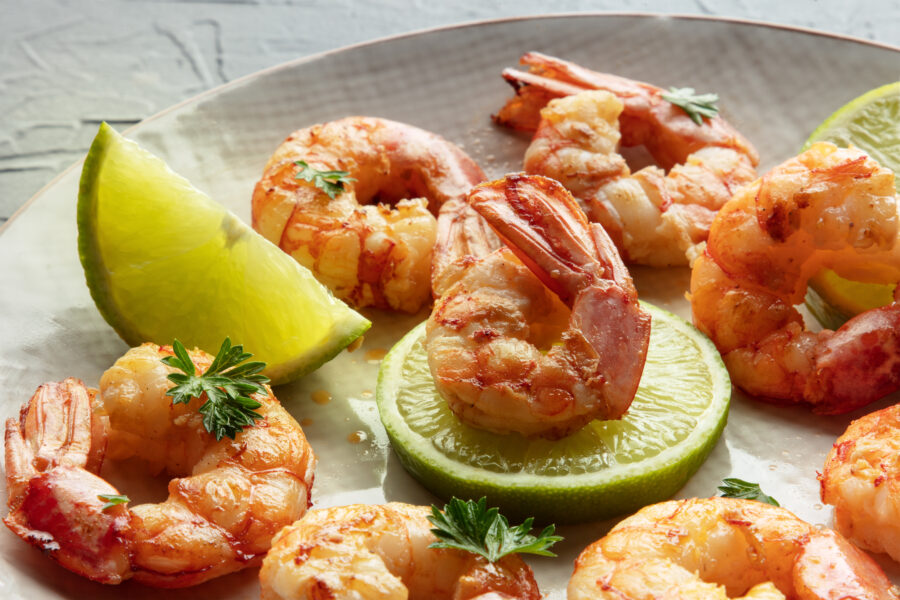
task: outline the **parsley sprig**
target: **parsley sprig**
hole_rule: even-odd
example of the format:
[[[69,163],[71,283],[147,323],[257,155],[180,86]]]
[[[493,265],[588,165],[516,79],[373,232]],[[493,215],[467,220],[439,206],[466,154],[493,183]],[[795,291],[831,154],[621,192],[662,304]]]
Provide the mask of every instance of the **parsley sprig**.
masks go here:
[[[125,503],[130,502],[130,498],[126,495],[100,494],[99,493],[98,498],[106,503],[100,509],[104,511],[117,505]]]
[[[232,346],[229,338],[225,338],[210,367],[200,375],[182,343],[176,339],[173,344],[174,355],[161,359],[164,364],[180,369],[183,373],[170,373],[167,378],[176,384],[165,393],[173,398],[173,403],[187,403],[205,393],[207,400],[200,408],[205,428],[219,440],[226,435],[233,439],[244,427],[253,425],[255,420],[263,417],[254,410],[262,405],[248,395],[252,393],[267,393],[263,385],[270,379],[258,373],[266,367],[264,362],[243,362],[253,356],[244,352],[241,345]]]
[[[528,553],[546,556],[557,556],[547,549],[564,538],[553,534],[555,527],[549,524],[537,537],[530,534],[532,528],[533,518],[528,518],[520,525],[511,528],[505,517],[499,514],[498,508],[487,509],[485,496],[476,502],[471,500],[466,501],[453,497],[444,507],[443,512],[432,504],[432,515],[427,518],[435,527],[432,531],[440,540],[429,545],[433,548],[454,548],[478,554],[493,562],[510,553]]]
[[[348,183],[357,180],[349,176],[349,172],[336,170],[326,171],[321,171],[309,166],[304,160],[299,160],[294,163],[302,169],[295,175],[295,179],[302,179],[312,183],[317,187],[322,190],[332,199],[344,191],[344,183]]]
[[[694,122],[698,125],[702,125],[703,117],[712,118],[718,114],[718,109],[715,104],[720,99],[716,93],[696,94],[694,88],[679,88],[671,87],[668,92],[663,92],[662,98],[683,109]]]
[[[745,481],[737,478],[726,478],[718,488],[724,497],[755,500],[777,506],[781,506],[775,499],[763,493],[759,484]]]

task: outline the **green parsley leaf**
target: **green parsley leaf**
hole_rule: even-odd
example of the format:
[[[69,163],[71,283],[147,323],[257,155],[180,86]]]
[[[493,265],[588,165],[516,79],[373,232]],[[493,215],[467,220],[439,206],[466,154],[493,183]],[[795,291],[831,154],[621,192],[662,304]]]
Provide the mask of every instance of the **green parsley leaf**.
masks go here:
[[[735,478],[726,478],[718,488],[723,497],[746,499],[755,500],[777,506],[781,506],[775,499],[763,493],[758,483],[749,482]]]
[[[718,114],[718,109],[715,104],[719,99],[716,93],[696,94],[694,88],[679,88],[671,87],[668,92],[663,92],[662,98],[683,109],[694,122],[698,125],[702,125],[702,121],[703,117],[712,118]]]
[[[104,511],[114,506],[125,503],[130,502],[130,498],[126,495],[99,494],[98,498],[106,503],[100,508]]]
[[[302,168],[295,176],[295,179],[302,179],[314,183],[315,186],[323,190],[332,199],[344,191],[344,183],[355,181],[357,179],[349,177],[349,171],[320,171],[308,165],[305,161],[300,160],[293,163]]]
[[[519,526],[511,527],[505,517],[499,514],[498,508],[487,509],[485,496],[476,502],[471,500],[464,501],[454,497],[444,507],[443,512],[432,504],[432,515],[427,518],[436,527],[431,530],[440,540],[431,544],[429,548],[454,548],[478,554],[486,558],[491,562],[495,562],[507,554],[518,553],[528,553],[546,556],[557,556],[547,549],[564,538],[552,534],[556,528],[550,524],[536,537],[530,534],[532,528],[533,518],[528,518]]]
[[[170,373],[167,378],[176,384],[165,393],[173,398],[173,404],[182,403],[186,404],[205,393],[206,401],[198,411],[204,415],[203,426],[219,440],[226,435],[233,439],[244,427],[251,426],[263,416],[254,410],[262,405],[248,395],[252,393],[267,394],[264,385],[270,379],[258,373],[267,366],[262,362],[244,362],[253,355],[244,352],[241,345],[232,346],[229,338],[225,338],[215,358],[205,373],[198,376],[196,368],[182,343],[176,339],[173,343],[174,355],[161,359],[164,364],[180,369],[182,373]]]

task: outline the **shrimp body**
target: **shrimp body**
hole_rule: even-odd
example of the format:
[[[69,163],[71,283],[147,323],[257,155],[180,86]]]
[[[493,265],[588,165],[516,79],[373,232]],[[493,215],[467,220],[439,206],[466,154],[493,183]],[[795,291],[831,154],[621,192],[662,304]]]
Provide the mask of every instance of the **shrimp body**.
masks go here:
[[[622,416],[632,401],[642,372],[649,340],[650,318],[639,306],[634,286],[614,247],[599,225],[591,226],[570,194],[554,180],[536,176],[512,175],[474,188],[468,201],[499,234],[508,246],[480,257],[466,256],[447,264],[464,265],[438,287],[440,295],[427,325],[426,341],[429,365],[438,390],[461,420],[470,425],[499,433],[518,432],[526,436],[563,437],[595,418],[614,419]]]
[[[466,600],[474,598],[516,598],[524,600],[537,600],[541,596],[530,568],[516,555],[509,555],[492,564],[482,557],[455,549],[434,549],[427,547],[437,540],[427,519],[430,508],[397,503],[383,505],[354,505],[311,510],[300,520],[278,533],[260,571],[263,600],[291,600],[328,598],[333,600],[376,598],[383,600],[415,598]]]
[[[696,125],[683,110],[663,98],[661,88],[608,74],[593,72],[568,62],[531,52],[521,59],[532,71],[506,70],[503,75],[517,87],[517,94],[496,117],[500,123],[523,129],[537,129],[525,157],[525,171],[558,179],[578,199],[591,221],[600,222],[618,246],[625,261],[656,266],[683,265],[698,252],[696,246],[706,239],[714,215],[738,187],[755,179],[758,156],[751,144],[718,115]],[[621,146],[644,146],[661,167],[650,166],[633,173],[617,150]]]
[[[463,197],[473,185],[485,179],[480,168],[456,146],[434,134],[409,125],[378,118],[350,117],[302,129],[291,134],[270,158],[254,190],[252,204],[252,227],[309,269],[340,298],[358,307],[370,306],[415,312],[428,300],[432,253],[436,232],[435,214],[444,201]],[[295,177],[302,170],[294,161],[303,161],[319,171],[346,171],[354,181],[343,182],[343,190],[333,198],[311,182]]]
[[[605,536],[585,549],[578,558],[568,586],[568,599],[650,600],[659,598],[762,599],[830,600],[840,598],[854,598],[858,600],[896,600],[900,594],[874,561],[835,532],[807,524],[785,509],[754,501],[724,498],[671,501],[648,506],[618,524]]]
[[[853,421],[844,434],[840,436],[829,453],[822,473],[819,477],[823,502],[834,505],[835,528],[861,547],[876,552],[884,552],[900,563],[900,404],[896,404]]]
[[[130,536],[130,519],[123,505],[102,510],[101,494],[116,495],[119,491],[95,474],[102,463],[106,423],[104,418],[93,414],[91,404],[95,393],[78,380],[70,378],[61,382],[45,384],[39,387],[29,402],[21,409],[19,419],[7,419],[5,434],[5,462],[7,478],[9,513],[3,522],[21,538],[48,553],[64,567],[105,583],[119,583],[130,575],[130,551],[126,541]]]
[[[203,428],[198,399],[174,406],[164,392],[172,385],[165,377],[173,370],[159,361],[172,350],[147,344],[130,350],[101,379],[100,391],[95,393],[75,378],[41,386],[16,419],[6,421],[6,458],[10,513],[4,522],[22,538],[46,551],[63,566],[95,581],[113,584],[130,578],[159,587],[184,587],[260,563],[277,531],[303,514],[308,506],[315,459],[300,427],[271,394],[256,395],[263,418],[231,439],[217,440]],[[100,495],[119,495],[118,491],[98,475],[106,451],[112,459],[137,458],[145,460],[153,473],[164,469],[177,477],[169,482],[169,498],[160,504],[118,505],[104,509]],[[190,355],[202,371],[213,359],[198,350]]]
[[[847,412],[900,388],[900,304],[896,303],[857,315],[836,331],[811,332],[804,329],[802,318],[794,306],[802,301],[808,279],[822,268],[831,268],[848,279],[886,283],[900,280],[900,247],[898,240],[898,204],[891,173],[857,149],[840,149],[829,143],[819,143],[742,189],[721,209],[713,224],[705,253],[694,263],[691,282],[691,304],[695,325],[715,342],[736,384],[750,394],[777,400],[810,403],[815,411],[828,414]]]

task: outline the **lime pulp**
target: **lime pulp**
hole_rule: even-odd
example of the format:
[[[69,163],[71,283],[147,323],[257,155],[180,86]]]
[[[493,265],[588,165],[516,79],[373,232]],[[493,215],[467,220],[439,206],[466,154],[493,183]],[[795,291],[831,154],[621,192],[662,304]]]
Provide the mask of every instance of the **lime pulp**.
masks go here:
[[[378,408],[395,452],[406,469],[427,488],[440,497],[488,498],[488,502],[514,518],[536,517],[538,521],[559,523],[580,522],[611,517],[672,496],[688,480],[709,454],[725,425],[731,393],[729,376],[714,345],[690,324],[663,310],[644,304],[653,317],[650,350],[638,393],[625,418],[615,421],[593,421],[573,435],[554,441],[526,438],[517,434],[501,435],[475,429],[460,422],[437,392],[428,367],[424,343],[425,323],[414,329],[393,348],[382,364],[377,390]]]

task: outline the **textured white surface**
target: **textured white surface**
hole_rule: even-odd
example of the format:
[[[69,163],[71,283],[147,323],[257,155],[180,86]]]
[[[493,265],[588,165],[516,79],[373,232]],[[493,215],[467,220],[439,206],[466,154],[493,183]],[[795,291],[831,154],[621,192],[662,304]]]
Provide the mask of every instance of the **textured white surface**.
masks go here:
[[[358,47],[311,61],[301,61],[243,80],[136,126],[131,136],[245,219],[249,214],[249,193],[268,155],[288,132],[301,126],[358,112],[398,119],[429,128],[464,145],[492,176],[519,166],[526,140],[492,125],[487,117],[510,93],[498,75],[502,67],[513,65],[523,50],[536,49],[663,85],[688,81],[699,89],[717,89],[725,115],[757,145],[767,167],[794,153],[811,129],[834,107],[897,74],[900,53],[859,43],[751,25],[665,18],[573,17],[463,27]],[[11,417],[39,383],[74,375],[96,384],[101,372],[124,350],[124,345],[100,318],[85,287],[75,247],[75,201],[79,172],[70,171],[44,192],[0,234],[0,328],[5,342],[0,349],[0,418]],[[390,500],[425,503],[435,500],[404,472],[388,448],[372,400],[378,356],[415,323],[418,317],[396,317],[372,312],[374,325],[361,350],[345,354],[300,382],[276,390],[281,400],[296,417],[313,419],[305,429],[320,459],[313,496],[318,505]],[[819,504],[815,470],[821,469],[827,449],[853,416],[813,417],[805,410],[764,405],[736,395],[726,433],[705,465],[678,495],[711,495],[723,477],[736,476],[762,483],[763,488],[808,521],[830,523],[830,512]],[[162,592],[131,583],[117,589],[100,587],[62,570],[4,529],[0,530],[0,596],[8,598],[176,598],[256,598],[255,569],[180,592]],[[559,599],[576,553],[610,526],[609,522],[562,528],[566,538],[557,560],[533,559],[542,589]],[[641,297],[685,317],[689,310],[683,296],[688,280],[687,269],[634,269]],[[312,403],[309,395],[320,388],[330,391],[334,400],[325,406]],[[354,445],[346,441],[356,430],[365,433],[365,441]]]
[[[900,0],[873,0],[860,4],[835,0],[633,0],[561,1],[515,0],[434,2],[425,0],[214,0],[197,2],[101,0],[0,0],[0,224],[42,186],[85,153],[101,119],[123,128],[205,90],[247,74],[306,55],[388,35],[478,19],[580,11],[631,11],[735,17],[812,28],[900,46]]]

